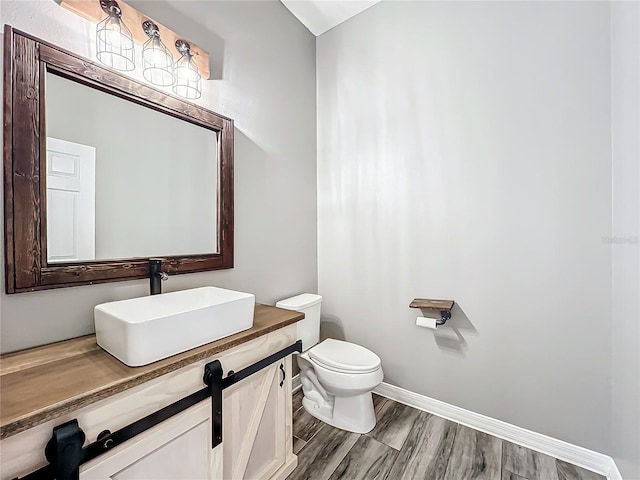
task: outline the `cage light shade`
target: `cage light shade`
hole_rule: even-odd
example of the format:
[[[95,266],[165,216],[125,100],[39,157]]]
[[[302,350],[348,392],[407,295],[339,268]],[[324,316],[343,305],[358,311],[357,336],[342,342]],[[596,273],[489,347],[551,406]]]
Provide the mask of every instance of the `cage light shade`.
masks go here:
[[[157,25],[149,20],[142,23],[142,28],[149,38],[142,47],[142,74],[147,81],[162,87],[167,87],[174,84],[175,76],[173,73],[173,56],[160,38],[160,32]]]
[[[176,40],[176,49],[181,53],[181,56],[174,65],[175,82],[173,86],[174,93],[186,99],[197,99],[201,97],[201,76],[190,52],[190,48],[189,44],[181,40]]]
[[[96,55],[99,61],[108,66],[117,70],[126,71],[134,70],[135,66],[134,55],[134,42],[131,32],[121,19],[120,10],[116,1],[102,0],[101,5],[103,9],[107,14],[106,18],[97,24],[96,37]]]

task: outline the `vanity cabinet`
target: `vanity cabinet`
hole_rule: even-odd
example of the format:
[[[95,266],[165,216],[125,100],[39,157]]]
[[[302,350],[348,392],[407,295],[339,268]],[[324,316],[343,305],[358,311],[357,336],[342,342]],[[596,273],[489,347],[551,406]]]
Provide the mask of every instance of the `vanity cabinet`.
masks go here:
[[[150,479],[229,480],[233,479],[262,480],[284,480],[298,463],[292,447],[291,365],[291,354],[223,390],[222,443],[212,449],[212,407],[210,399],[206,399],[80,466],[80,479],[85,480],[131,480]],[[22,477],[45,465],[44,448],[50,437],[53,428],[75,418],[86,435],[85,445],[96,441],[99,433],[105,430],[116,431],[203,388],[204,365],[214,360],[220,360],[225,377],[232,370],[237,372],[295,343],[297,339],[295,325],[288,325],[209,357],[205,358],[89,405],[69,412],[0,441],[1,480]]]

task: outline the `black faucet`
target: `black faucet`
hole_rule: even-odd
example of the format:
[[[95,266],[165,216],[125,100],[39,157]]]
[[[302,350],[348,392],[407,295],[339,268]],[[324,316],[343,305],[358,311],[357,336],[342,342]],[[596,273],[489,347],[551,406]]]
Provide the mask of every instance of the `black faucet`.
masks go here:
[[[162,294],[162,286],[161,282],[168,279],[168,275],[162,271],[162,259],[158,258],[149,258],[150,295]]]

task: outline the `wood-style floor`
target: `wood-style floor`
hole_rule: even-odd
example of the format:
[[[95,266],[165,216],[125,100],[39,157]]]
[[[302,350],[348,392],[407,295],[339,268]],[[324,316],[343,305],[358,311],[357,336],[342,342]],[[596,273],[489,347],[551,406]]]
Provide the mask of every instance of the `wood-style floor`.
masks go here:
[[[294,451],[298,456],[298,466],[287,480],[423,480],[606,480],[602,476],[573,465],[399,403],[373,394],[378,425],[367,435],[356,434],[334,428],[315,419],[302,408],[302,393],[300,389],[293,397],[294,425]]]

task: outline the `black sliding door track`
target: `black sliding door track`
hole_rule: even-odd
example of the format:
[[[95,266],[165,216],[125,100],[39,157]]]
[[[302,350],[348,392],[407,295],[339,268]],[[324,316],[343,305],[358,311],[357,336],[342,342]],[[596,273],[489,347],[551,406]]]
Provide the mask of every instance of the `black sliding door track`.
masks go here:
[[[98,435],[97,441],[84,447],[85,435],[75,419],[53,428],[53,435],[46,447],[45,454],[49,464],[17,480],[79,480],[79,466],[89,461],[206,399],[211,398],[212,414],[212,448],[217,447],[222,441],[222,390],[246,378],[295,352],[302,352],[302,342],[299,340],[293,344],[237,372],[230,371],[224,379],[221,363],[217,359],[205,365],[203,380],[207,386],[198,391],[179,400],[114,432],[106,430]],[[280,386],[282,387],[284,380],[284,369],[281,369],[283,376]]]

